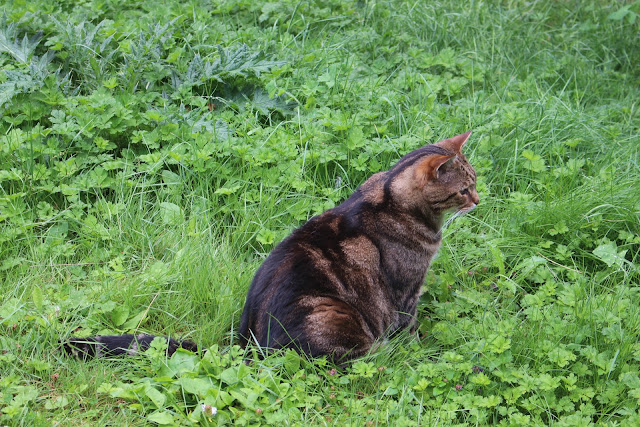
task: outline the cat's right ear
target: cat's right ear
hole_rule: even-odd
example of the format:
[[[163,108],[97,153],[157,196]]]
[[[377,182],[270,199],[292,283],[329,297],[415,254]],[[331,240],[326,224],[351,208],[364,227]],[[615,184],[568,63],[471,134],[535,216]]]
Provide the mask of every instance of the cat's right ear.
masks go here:
[[[418,163],[415,169],[414,176],[419,182],[424,183],[428,181],[437,180],[441,172],[450,161],[451,163],[456,156],[454,153],[451,155],[429,155]]]
[[[472,131],[468,131],[468,132],[458,135],[448,139],[446,139],[435,144],[436,145],[449,151],[458,154],[462,154],[461,150],[471,135]]]

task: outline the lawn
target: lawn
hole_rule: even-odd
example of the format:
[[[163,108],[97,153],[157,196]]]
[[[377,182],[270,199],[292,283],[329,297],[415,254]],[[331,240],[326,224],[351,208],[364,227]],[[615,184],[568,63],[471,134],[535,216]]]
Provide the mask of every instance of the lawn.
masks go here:
[[[22,426],[129,425],[488,425],[640,425],[640,18],[640,2],[604,0],[391,1],[107,0],[17,0],[0,3],[0,425]],[[377,351],[340,370],[323,359],[310,360],[292,351],[264,355],[259,348],[239,349],[235,333],[251,277],[274,245],[307,219],[344,201],[370,174],[387,169],[410,150],[473,129],[465,150],[478,175],[479,207],[444,230],[444,243],[426,278],[419,311],[420,335],[399,334]],[[69,337],[144,332],[192,340],[208,350],[204,355],[181,351],[167,359],[160,341],[139,357],[79,361],[64,355],[58,344]]]

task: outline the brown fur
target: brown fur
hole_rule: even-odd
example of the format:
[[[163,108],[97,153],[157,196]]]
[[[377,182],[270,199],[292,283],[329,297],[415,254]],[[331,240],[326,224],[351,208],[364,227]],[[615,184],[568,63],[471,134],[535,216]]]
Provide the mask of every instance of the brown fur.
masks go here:
[[[272,252],[257,272],[248,293],[240,329],[241,343],[253,342],[266,348],[292,347],[314,356],[326,355],[337,361],[343,361],[366,354],[377,341],[400,329],[415,328],[418,298],[427,269],[440,244],[441,238],[440,228],[446,211],[470,211],[479,201],[475,186],[475,172],[460,150],[469,136],[469,132],[433,145],[425,146],[406,155],[390,170],[373,175],[344,203],[313,218],[280,243]]]

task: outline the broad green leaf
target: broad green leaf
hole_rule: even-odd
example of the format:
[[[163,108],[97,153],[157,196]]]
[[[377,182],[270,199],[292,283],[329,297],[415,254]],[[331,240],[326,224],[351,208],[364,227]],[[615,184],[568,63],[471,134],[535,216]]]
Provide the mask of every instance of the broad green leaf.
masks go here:
[[[185,392],[198,396],[201,399],[203,399],[207,393],[207,391],[213,387],[211,380],[200,378],[193,378],[181,377],[178,382],[181,385]]]
[[[146,310],[143,310],[139,312],[139,313],[132,317],[124,323],[120,325],[121,330],[130,331],[134,330],[139,327],[146,314]]]
[[[31,368],[39,372],[45,372],[50,371],[52,367],[50,363],[42,360],[36,359],[32,359],[28,360],[27,365]]]
[[[43,294],[41,290],[38,286],[34,286],[32,290],[32,299],[35,306],[38,311],[41,311],[43,307]]]
[[[171,357],[168,362],[168,366],[171,370],[174,376],[178,376],[184,373],[188,372],[192,372],[196,369],[196,365],[201,361],[198,355],[183,349],[178,349]]]
[[[159,204],[160,212],[164,225],[176,225],[184,222],[184,219],[182,209],[177,205],[173,203],[167,202],[163,202]]]
[[[473,376],[472,376],[470,381],[474,384],[478,385],[479,386],[486,386],[490,384],[491,384],[491,380],[487,377],[487,375],[482,372],[478,374]]]
[[[503,353],[505,351],[510,348],[511,344],[511,340],[501,335],[493,334],[487,339],[487,351],[497,354]]]
[[[181,182],[182,181],[180,175],[177,174],[168,170],[163,170],[162,173],[163,182],[166,184],[177,184]]]
[[[479,399],[476,402],[477,406],[484,407],[488,408],[498,406],[503,400],[500,396],[494,395],[493,395],[486,397],[478,396]]]
[[[362,128],[362,127],[358,126],[354,126],[349,132],[346,143],[348,150],[354,150],[364,146],[366,142]]]
[[[172,414],[167,411],[157,411],[147,416],[147,419],[160,425],[175,425],[176,423]]]
[[[157,408],[161,408],[163,407],[166,400],[166,396],[155,388],[149,385],[145,389],[145,393],[150,400],[155,404]]]
[[[608,19],[613,20],[619,21],[625,18],[629,13],[633,13],[630,9],[631,5],[625,5],[608,16]]]
[[[605,244],[599,246],[593,250],[593,254],[597,256],[601,260],[607,264],[610,267],[614,265],[621,266],[626,260],[624,257],[627,251],[625,250],[618,252],[616,244],[614,242]]]
[[[16,393],[13,399],[13,403],[15,403],[21,406],[36,399],[38,396],[38,389],[33,386],[17,386],[16,389]]]
[[[233,194],[241,188],[241,185],[232,185],[234,186],[225,187],[221,187],[217,189],[214,193],[214,194],[227,195]]]
[[[130,312],[129,308],[125,305],[120,305],[115,308],[111,313],[111,320],[115,326],[121,326],[126,321],[129,316]]]
[[[25,258],[18,256],[14,257],[11,257],[4,259],[0,265],[0,271],[5,271],[13,268],[21,264],[25,261]]]
[[[549,359],[560,367],[564,367],[571,362],[575,361],[577,357],[575,354],[568,350],[567,350],[565,345],[560,344],[555,347],[549,352],[548,357]]]
[[[101,392],[108,393],[111,397],[116,398],[120,398],[132,400],[136,400],[139,399],[138,394],[133,391],[130,386],[120,383],[119,386],[100,387],[99,391]]]
[[[9,325],[19,322],[22,317],[23,319],[25,312],[23,308],[24,304],[16,298],[10,298],[2,303],[0,306],[0,320],[2,324]]]
[[[260,243],[264,245],[269,245],[274,243],[275,239],[276,236],[274,231],[264,228],[258,232],[256,239],[259,243]]]
[[[59,396],[54,399],[55,400],[48,399],[45,404],[45,409],[50,410],[62,408],[68,405],[69,404],[69,400],[64,396]]]
[[[523,150],[522,156],[527,160],[524,164],[525,168],[530,170],[533,172],[541,172],[546,169],[546,165],[544,159],[542,159],[540,155],[536,154],[530,150]]]
[[[553,390],[560,386],[561,381],[561,377],[555,377],[547,373],[543,373],[536,380],[538,387],[542,390]]]
[[[501,276],[505,276],[505,266],[503,253],[500,249],[497,244],[490,243],[488,246],[493,258],[492,264],[497,267]]]
[[[237,366],[236,366],[225,369],[220,375],[220,379],[229,385],[233,385],[239,381],[238,374],[238,370]]]
[[[293,374],[299,370],[301,365],[301,359],[299,354],[292,351],[290,351],[285,354],[284,359],[284,367],[289,374]]]
[[[634,389],[632,388],[640,389],[640,374],[636,371],[634,372],[626,372],[620,375],[620,381],[621,381],[628,387]]]

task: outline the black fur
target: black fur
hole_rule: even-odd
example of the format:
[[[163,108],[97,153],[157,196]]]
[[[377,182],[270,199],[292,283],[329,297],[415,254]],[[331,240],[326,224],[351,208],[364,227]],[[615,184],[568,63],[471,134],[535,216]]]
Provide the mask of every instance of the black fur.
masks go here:
[[[145,334],[124,334],[126,335],[100,336],[84,338],[72,338],[62,344],[63,349],[67,354],[84,359],[96,357],[103,357],[123,355],[135,355],[148,349],[156,336]],[[169,355],[174,353],[179,348],[184,348],[191,351],[197,351],[197,345],[189,341],[178,341],[172,338],[160,337],[166,339],[168,344],[167,351]]]

